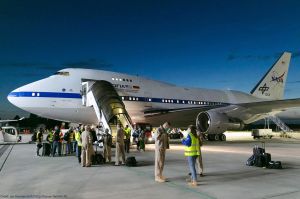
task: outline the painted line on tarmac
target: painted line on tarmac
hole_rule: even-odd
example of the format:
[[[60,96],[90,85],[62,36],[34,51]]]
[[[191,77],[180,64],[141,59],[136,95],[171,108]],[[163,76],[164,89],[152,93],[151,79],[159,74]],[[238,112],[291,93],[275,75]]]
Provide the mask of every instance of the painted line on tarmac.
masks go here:
[[[190,188],[186,186],[179,184],[178,184],[174,182],[166,181],[167,182],[163,183],[162,184],[172,188],[178,188],[183,191],[196,194],[202,198],[211,199],[217,199],[217,198],[210,196],[204,193],[198,191],[192,188]],[[139,171],[129,167],[126,167],[126,169],[135,173],[139,175],[140,176],[145,176],[147,177],[154,178],[154,175],[147,173],[148,172]]]
[[[0,173],[1,172],[10,154],[14,146],[14,144],[13,144],[10,150],[3,163],[0,169]],[[8,146],[9,146],[9,145],[8,144]]]
[[[0,149],[0,159],[2,156],[9,147],[9,145],[3,145]]]

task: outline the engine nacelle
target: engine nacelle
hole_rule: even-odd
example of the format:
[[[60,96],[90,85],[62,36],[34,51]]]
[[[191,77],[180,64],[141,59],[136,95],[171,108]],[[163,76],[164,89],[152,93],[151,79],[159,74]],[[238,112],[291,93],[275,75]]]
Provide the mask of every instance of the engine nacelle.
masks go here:
[[[229,118],[226,114],[220,113],[216,111],[210,110],[211,111],[201,112],[199,113],[196,120],[196,124],[199,130],[204,133],[211,134],[218,134],[223,133],[228,130],[240,130],[244,128],[244,126],[243,122],[239,121],[238,120],[233,118]]]

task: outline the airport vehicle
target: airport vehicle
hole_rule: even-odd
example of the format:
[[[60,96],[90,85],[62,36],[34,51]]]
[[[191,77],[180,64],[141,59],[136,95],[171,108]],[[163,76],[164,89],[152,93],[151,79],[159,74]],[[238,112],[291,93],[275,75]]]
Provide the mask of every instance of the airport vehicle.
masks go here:
[[[44,79],[26,85],[16,89],[8,94],[8,101],[24,110],[38,115],[42,117],[71,122],[87,124],[97,124],[102,121],[105,128],[109,128],[109,121],[116,116],[124,125],[128,124],[132,127],[132,123],[149,123],[157,127],[165,121],[171,121],[174,127],[185,127],[196,122],[198,129],[207,135],[210,140],[226,140],[224,133],[227,130],[240,130],[247,124],[275,115],[289,108],[300,106],[300,99],[292,99],[282,100],[290,61],[291,53],[285,52],[281,56],[257,84],[249,94],[231,90],[219,90],[179,87],[172,84],[156,81],[141,77],[101,70],[71,68],[63,69]]]
[[[271,139],[273,137],[272,130],[273,129],[253,129],[252,131],[252,135],[254,139],[267,138]]]
[[[16,127],[10,126],[4,126],[6,127],[1,127],[2,129],[2,134],[4,143],[5,142],[20,142],[22,138],[19,134],[19,133]]]

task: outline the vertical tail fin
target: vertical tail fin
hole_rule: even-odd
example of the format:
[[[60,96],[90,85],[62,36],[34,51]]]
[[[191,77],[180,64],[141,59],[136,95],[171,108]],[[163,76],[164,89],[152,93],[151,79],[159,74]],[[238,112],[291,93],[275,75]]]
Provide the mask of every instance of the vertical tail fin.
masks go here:
[[[288,73],[289,66],[291,57],[291,53],[285,51],[282,55],[269,70],[265,75],[252,90],[251,93],[254,96],[260,98],[274,100],[282,99],[284,94],[285,85]]]

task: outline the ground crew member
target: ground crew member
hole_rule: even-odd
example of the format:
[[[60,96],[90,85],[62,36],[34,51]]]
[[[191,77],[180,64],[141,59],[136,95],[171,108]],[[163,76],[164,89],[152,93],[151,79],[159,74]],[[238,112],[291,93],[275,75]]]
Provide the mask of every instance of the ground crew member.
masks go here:
[[[104,153],[104,157],[105,161],[110,163],[111,161],[111,151],[112,141],[112,137],[110,133],[109,134],[109,129],[105,129],[103,141]]]
[[[50,146],[50,152],[52,155],[53,145],[53,134],[54,132],[50,129],[49,128],[48,133],[46,140],[49,142]]]
[[[44,129],[40,128],[37,134],[36,141],[37,151],[36,149],[37,156],[40,156],[39,151],[42,147],[43,134],[43,130]]]
[[[197,177],[195,163],[196,165],[196,160],[200,154],[200,148],[199,139],[197,135],[196,128],[194,125],[190,125],[187,131],[188,133],[187,137],[182,140],[182,142],[185,146],[185,155],[187,158],[191,174],[191,182],[189,182],[189,185],[192,186],[197,186]]]
[[[58,151],[58,155],[61,156],[61,144],[60,131],[58,127],[59,126],[55,126],[53,137],[53,145],[52,156],[54,157],[56,152],[56,148]]]
[[[77,152],[76,156],[77,154],[79,165],[81,162],[81,154],[82,144],[80,139],[81,137],[81,131],[78,127],[78,129],[76,129],[75,134],[75,139],[77,142]]]
[[[82,167],[90,167],[91,165],[91,160],[93,145],[93,139],[90,131],[91,129],[89,125],[85,126],[85,130],[86,131],[82,132],[80,142],[81,140],[82,146],[81,158],[82,160]]]
[[[117,127],[116,144],[115,161],[115,165],[118,166],[119,166],[119,161],[121,155],[122,161],[122,165],[126,164],[125,163],[125,156],[124,139],[124,131],[121,126],[121,124],[118,124]]]
[[[74,150],[73,151],[73,147],[74,143],[73,145],[74,139],[74,131],[73,127],[70,127],[69,132],[68,130],[69,134],[67,144],[67,152],[68,154],[72,154]]]
[[[198,171],[200,176],[202,177],[205,175],[203,174],[204,170],[202,158],[201,148],[203,144],[203,137],[200,131],[197,131],[197,135],[199,140],[199,151],[200,155],[198,156],[196,160]]]
[[[75,139],[76,128],[75,130],[74,128],[70,136],[71,147],[72,149],[71,153],[75,153],[77,150],[77,143]]]
[[[130,147],[131,130],[127,124],[125,128],[124,127],[125,137],[125,149],[126,153],[129,153]]]
[[[156,133],[155,136],[155,181],[160,182],[165,182],[166,179],[162,174],[164,166],[165,159],[165,155],[166,149],[167,149],[169,144],[168,141],[168,132],[170,129],[170,124],[169,122],[165,122],[163,125],[158,128]]]

